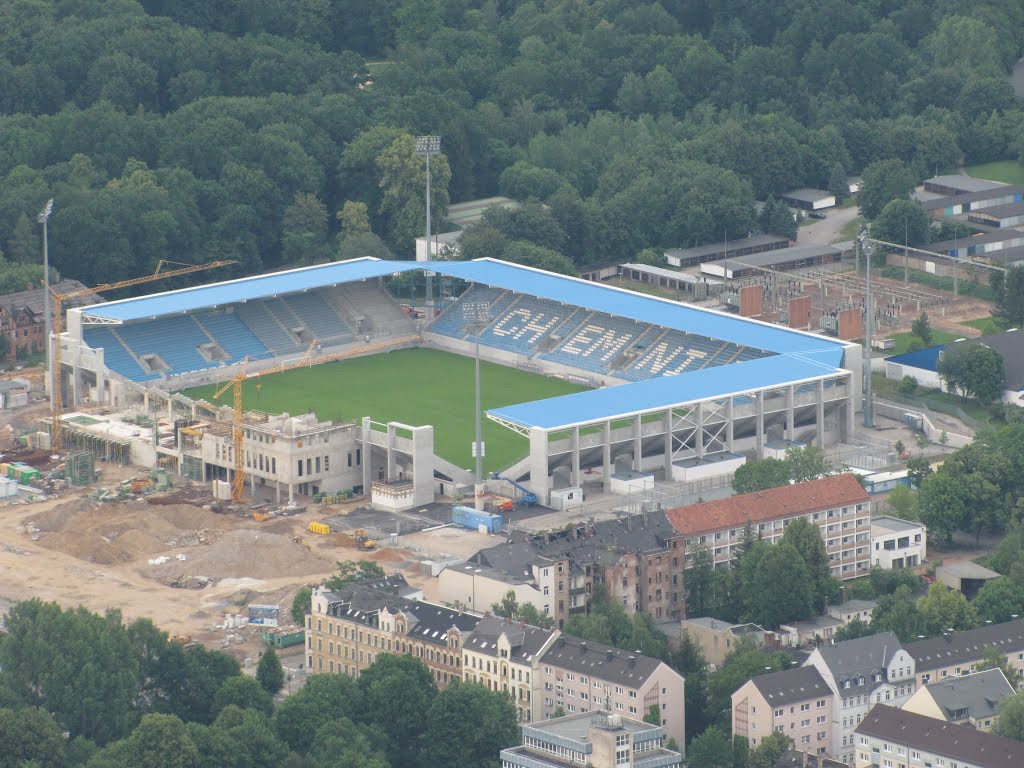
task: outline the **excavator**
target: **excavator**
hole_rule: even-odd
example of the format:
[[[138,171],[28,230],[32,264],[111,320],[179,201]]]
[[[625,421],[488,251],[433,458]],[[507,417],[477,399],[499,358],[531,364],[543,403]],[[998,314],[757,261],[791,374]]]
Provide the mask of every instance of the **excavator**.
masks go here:
[[[370,538],[363,529],[357,529],[353,531],[356,548],[361,551],[370,551],[375,550],[378,546],[378,542]]]

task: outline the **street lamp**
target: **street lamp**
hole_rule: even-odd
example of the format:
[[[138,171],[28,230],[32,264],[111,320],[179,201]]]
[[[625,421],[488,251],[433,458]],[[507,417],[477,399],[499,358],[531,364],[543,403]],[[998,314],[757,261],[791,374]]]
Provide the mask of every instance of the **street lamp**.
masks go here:
[[[432,257],[431,248],[431,187],[430,156],[440,154],[440,137],[435,135],[417,136],[415,146],[415,153],[426,158],[426,225],[425,229],[426,237],[426,260],[430,261]],[[433,296],[432,273],[428,270],[426,274],[426,292],[428,321],[433,318]]]
[[[54,404],[54,385],[55,379],[49,345],[52,331],[50,286],[49,281],[48,246],[48,220],[52,213],[54,200],[51,198],[37,217],[37,221],[42,225],[43,241],[44,289],[44,310],[45,338],[48,374],[46,382],[46,386],[49,391],[52,411]]]
[[[485,452],[485,448],[482,438],[480,362],[480,336],[490,319],[490,306],[488,302],[476,301],[468,301],[463,304],[463,314],[467,324],[474,326],[475,346],[475,440],[473,446],[472,453],[475,459],[475,479],[476,487],[475,491],[476,507],[480,508],[482,504],[483,466],[482,460]]]

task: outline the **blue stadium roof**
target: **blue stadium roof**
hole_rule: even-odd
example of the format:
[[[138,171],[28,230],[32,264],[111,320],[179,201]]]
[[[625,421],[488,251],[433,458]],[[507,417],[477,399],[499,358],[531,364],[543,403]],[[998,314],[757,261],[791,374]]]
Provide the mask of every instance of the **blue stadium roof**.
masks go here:
[[[846,345],[816,335],[604,285],[492,259],[463,262],[388,261],[364,258],[250,277],[95,305],[80,310],[83,316],[118,322],[141,320],[306,291],[421,269],[568,304],[775,353],[770,357],[497,409],[488,412],[497,419],[524,427],[551,429],[666,408],[697,400],[815,378],[839,371]]]
[[[489,414],[497,419],[527,428],[556,429],[597,422],[660,410],[698,400],[748,392],[763,388],[818,378],[823,375],[836,372],[837,367],[796,356],[778,355],[738,363],[699,370],[679,375],[658,377],[616,387],[610,387],[489,410]]]

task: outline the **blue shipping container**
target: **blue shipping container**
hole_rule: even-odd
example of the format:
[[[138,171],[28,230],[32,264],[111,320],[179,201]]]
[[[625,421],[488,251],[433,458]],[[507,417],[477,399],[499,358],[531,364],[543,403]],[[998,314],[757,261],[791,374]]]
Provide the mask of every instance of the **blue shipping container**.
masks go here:
[[[480,531],[481,525],[489,533],[498,533],[502,527],[502,515],[483,512],[470,507],[462,506],[453,506],[452,523],[476,531]]]

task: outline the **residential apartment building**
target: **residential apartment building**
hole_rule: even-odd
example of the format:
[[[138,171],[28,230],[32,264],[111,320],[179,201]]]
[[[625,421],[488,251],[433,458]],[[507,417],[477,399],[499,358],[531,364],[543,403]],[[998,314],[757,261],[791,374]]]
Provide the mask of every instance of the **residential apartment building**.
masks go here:
[[[0,296],[0,333],[8,338],[9,344],[6,358],[6,362],[13,362],[19,354],[31,354],[43,352],[46,348],[45,323],[45,302],[44,291],[41,287]],[[88,293],[62,301],[63,312],[72,307],[90,306],[102,300],[97,294]],[[64,279],[51,286],[53,291],[59,294],[71,293],[85,289],[83,284],[75,280]]]
[[[828,615],[840,621],[842,626],[846,626],[856,619],[866,623],[870,623],[874,610],[877,606],[877,600],[851,599],[828,607]]]
[[[502,750],[500,754],[501,768],[565,768],[570,765],[585,768],[682,768],[683,760],[681,753],[662,747],[663,732],[661,728],[636,719],[600,711],[567,716],[522,726],[522,745]]]
[[[407,654],[419,659],[430,669],[438,686],[444,688],[454,679],[462,677],[462,644],[479,621],[479,617],[448,608],[399,596],[386,585],[354,584],[337,593],[321,588],[314,590],[311,602],[311,613],[306,616],[306,664],[310,672],[337,672],[356,677],[382,653]]]
[[[558,630],[548,630],[505,619],[499,616],[484,616],[464,641],[462,664],[464,681],[479,683],[492,690],[508,692],[516,706],[519,722],[533,722],[543,719],[542,679],[540,659],[560,634]]]
[[[905,648],[915,661],[917,687],[961,675],[977,671],[984,660],[985,649],[995,646],[1005,657],[1010,667],[1024,674],[1024,619],[1017,619],[1009,622],[988,625],[971,630],[950,632],[937,637],[917,641],[906,644]]]
[[[439,576],[440,595],[444,602],[464,605],[476,611],[487,610],[511,589],[520,603],[528,602],[563,626],[569,615],[588,611],[595,588],[603,588],[609,599],[622,604],[628,613],[646,613],[656,620],[680,617],[684,600],[681,587],[682,575],[679,558],[672,550],[672,543],[678,536],[663,512],[654,512],[598,522],[585,522],[558,532],[526,537],[479,551],[465,563],[458,563],[443,570]]]
[[[872,565],[888,570],[917,567],[925,561],[927,555],[926,528],[923,524],[886,516],[878,516],[871,519],[872,548],[871,559]]]
[[[543,678],[544,715],[551,718],[560,707],[567,714],[603,710],[625,717],[643,719],[657,706],[666,737],[673,738],[680,747],[685,744],[684,678],[660,660],[562,634],[541,657]]]
[[[999,702],[1015,693],[1013,686],[1009,683],[1001,669],[996,668],[981,671],[932,683],[921,687],[901,708],[907,711],[961,725],[968,725],[980,731],[990,731],[994,722]]]
[[[880,704],[874,707],[855,730],[856,746],[855,768],[1020,768],[1024,763],[1024,743],[981,731],[965,725],[957,725],[907,711]]]
[[[817,648],[811,653],[804,665],[816,667],[833,693],[833,711],[832,734],[833,756],[852,765],[854,760],[854,730],[874,704],[881,703],[900,706],[908,700],[915,690],[915,661],[901,645],[894,633],[886,632]]]
[[[681,632],[687,634],[691,640],[700,647],[707,663],[719,667],[742,639],[752,640],[757,647],[777,646],[776,634],[755,624],[735,624],[710,617],[700,617],[681,621]]]
[[[793,740],[794,748],[806,753],[823,755],[832,753],[833,692],[815,667],[809,666],[756,676],[732,694],[732,734],[746,738],[751,748],[758,746],[764,738],[774,732],[784,733]]]
[[[837,578],[850,579],[865,575],[870,569],[871,542],[869,497],[853,475],[846,474],[667,510],[667,515],[674,528],[685,540],[685,567],[692,567],[694,546],[702,545],[708,548],[716,568],[727,568],[743,541],[745,528],[749,525],[753,534],[771,543],[780,541],[786,526],[795,519],[804,518],[819,527],[831,562],[832,574]]]

